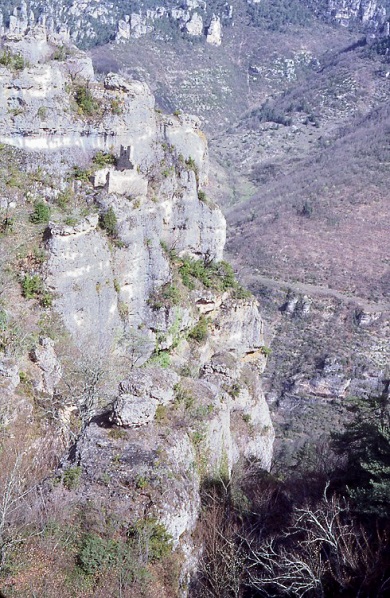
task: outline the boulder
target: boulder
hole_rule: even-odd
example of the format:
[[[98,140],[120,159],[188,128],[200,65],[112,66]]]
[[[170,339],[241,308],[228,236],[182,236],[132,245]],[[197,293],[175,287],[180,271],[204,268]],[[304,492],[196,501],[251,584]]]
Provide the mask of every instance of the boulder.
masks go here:
[[[174,400],[174,386],[179,382],[179,376],[172,371],[159,368],[147,368],[145,369],[135,369],[127,379],[121,382],[119,389],[119,395],[115,401],[110,419],[115,424],[126,427],[138,426],[153,421],[158,405],[166,405]]]
[[[56,386],[62,378],[62,368],[54,349],[54,342],[52,339],[43,337],[39,341],[39,345],[34,348],[31,355],[33,360],[41,370],[42,374],[41,380],[37,386],[38,391],[52,396]]]

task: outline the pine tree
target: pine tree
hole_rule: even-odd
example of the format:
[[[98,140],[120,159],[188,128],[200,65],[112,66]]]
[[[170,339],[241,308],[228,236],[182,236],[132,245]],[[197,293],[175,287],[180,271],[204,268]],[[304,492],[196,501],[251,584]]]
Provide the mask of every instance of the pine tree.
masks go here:
[[[386,392],[380,396],[372,397],[366,400],[355,401],[354,407],[355,415],[353,421],[345,426],[345,431],[339,434],[334,435],[333,446],[337,453],[347,455],[347,483],[348,491],[358,511],[383,517],[389,517],[390,497],[390,398]]]

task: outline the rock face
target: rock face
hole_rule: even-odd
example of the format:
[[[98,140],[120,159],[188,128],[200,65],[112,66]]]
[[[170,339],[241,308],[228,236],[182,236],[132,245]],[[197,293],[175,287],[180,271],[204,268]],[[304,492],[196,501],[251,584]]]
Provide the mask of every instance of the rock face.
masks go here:
[[[206,41],[210,44],[216,46],[220,46],[222,42],[222,31],[221,22],[219,16],[213,15],[212,19],[207,31],[207,36]]]
[[[194,528],[200,507],[199,490],[199,476],[196,471],[196,452],[189,437],[184,431],[179,429],[164,437],[160,436],[155,424],[136,430],[121,430],[120,434],[110,434],[111,430],[104,429],[92,423],[84,432],[77,444],[75,459],[82,464],[83,474],[79,491],[87,501],[95,501],[97,494],[102,502],[110,505],[110,512],[114,515],[120,515],[123,524],[131,524],[147,515],[156,518],[162,522],[172,537],[174,546],[190,544],[190,531]]]
[[[364,25],[372,29],[377,29],[385,22],[387,13],[384,3],[376,0],[329,0],[329,4],[328,9],[332,18],[343,26],[347,26],[354,21],[360,22]]]
[[[291,389],[291,394],[313,395],[325,398],[344,398],[351,383],[351,379],[346,378],[343,371],[343,367],[335,359],[328,356],[321,365],[321,369],[314,377],[309,380],[297,376]]]
[[[151,34],[161,38],[161,30],[167,38],[174,38],[178,33],[185,36],[202,38],[207,42],[218,47],[222,42],[223,28],[234,25],[233,14],[241,12],[244,8],[241,2],[221,3],[214,1],[171,0],[163,3],[151,2],[147,8],[144,3],[138,0],[129,5],[125,3],[93,0],[65,0],[55,1],[31,0],[27,2],[22,1],[18,7],[15,2],[0,2],[0,35],[6,34],[18,42],[23,51],[28,52],[32,61],[40,60],[48,55],[47,38],[56,43],[67,43],[71,41],[84,48],[105,43],[112,40],[121,43]],[[310,4],[314,14],[329,18],[343,26],[357,24],[370,31],[377,31],[386,23],[388,12],[388,4],[383,0],[319,0]],[[247,0],[243,3],[249,9],[261,4],[261,0]]]
[[[96,340],[94,344],[100,347],[108,347],[116,329],[120,326],[120,320],[117,309],[117,294],[114,287],[111,265],[111,256],[107,240],[96,231],[97,221],[96,217],[95,226],[92,230],[82,225],[69,231],[69,227],[62,234],[58,234],[56,229],[51,229],[51,238],[48,245],[51,256],[48,266],[49,270],[47,281],[48,287],[58,294],[56,302],[56,307],[60,312],[69,331],[75,335],[79,335],[90,342],[92,337]],[[80,233],[77,228],[85,228]]]
[[[42,371],[42,379],[37,386],[38,392],[43,392],[53,397],[54,390],[62,377],[62,368],[54,349],[54,341],[49,338],[41,338],[38,346],[35,347],[32,354],[32,358]]]
[[[192,532],[199,514],[201,481],[211,477],[228,478],[239,459],[255,460],[260,468],[270,469],[274,432],[259,378],[265,366],[263,328],[256,301],[238,285],[229,266],[222,261],[227,226],[220,210],[208,196],[208,145],[196,118],[177,113],[169,117],[154,110],[154,98],[145,84],[109,74],[103,83],[96,80],[87,57],[77,54],[60,62],[55,60],[24,67],[16,73],[5,67],[0,74],[0,95],[1,142],[25,149],[30,161],[39,149],[40,163],[55,165],[59,188],[68,191],[76,204],[67,219],[56,206],[62,193],[51,190],[46,199],[52,206],[53,217],[43,235],[48,258],[41,272],[47,289],[52,295],[52,308],[64,324],[70,346],[96,363],[79,380],[83,392],[70,394],[61,421],[81,407],[85,393],[82,430],[70,456],[64,459],[62,470],[80,466],[82,473],[76,499],[82,502],[97,497],[126,523],[153,516],[165,525],[174,542],[190,556],[193,552]],[[33,385],[41,400],[50,401],[64,373],[51,340],[45,336],[30,354],[36,379]],[[101,363],[108,363],[105,376],[114,378],[108,395],[116,398],[97,407],[101,395],[91,390],[89,374]],[[17,369],[4,366],[4,384],[14,390],[19,378]],[[90,112],[80,99],[88,96],[93,105]],[[10,106],[16,117],[9,119]]]
[[[114,404],[111,419],[115,424],[126,427],[137,426],[153,421],[158,405],[166,405],[173,402],[174,398],[174,386],[179,382],[179,377],[173,372],[159,368],[149,368],[144,370],[135,370],[131,377],[121,383],[119,389],[119,396]]]
[[[202,16],[198,13],[193,13],[189,21],[186,23],[185,28],[187,32],[189,35],[198,37],[198,36],[202,35],[204,26]]]
[[[178,31],[193,37],[201,37],[205,35],[204,21],[208,18],[210,10],[220,10],[219,14],[215,15],[212,22],[219,21],[216,27],[212,25],[214,39],[218,40],[220,36],[222,19],[225,25],[231,25],[234,8],[230,5],[211,7],[204,1],[184,1],[172,0],[166,3],[152,3],[151,8],[145,8],[145,4],[139,1],[133,2],[131,6],[124,6],[124,3],[98,2],[94,0],[73,0],[69,3],[62,0],[56,3],[39,0],[30,0],[29,4],[22,2],[19,8],[10,9],[8,5],[4,6],[4,13],[1,17],[0,33],[12,36],[24,37],[33,29],[47,30],[53,40],[62,43],[71,41],[85,47],[114,39],[119,44],[132,38],[136,39],[154,32],[158,34],[160,26],[173,35]],[[133,12],[128,13],[129,8]]]
[[[135,148],[134,160],[139,164],[143,163],[146,167],[154,158],[153,145],[156,139],[157,129],[157,120],[154,114],[154,99],[144,84],[136,82],[129,83],[131,90],[113,90],[112,79],[108,79],[106,88],[97,90],[99,96],[96,100],[103,107],[106,102],[108,107],[114,98],[119,102],[126,97],[128,101],[124,106],[119,117],[110,111],[94,125],[84,119],[74,118],[78,107],[73,104],[72,94],[66,93],[65,86],[72,76],[71,71],[75,65],[74,58],[59,65],[55,62],[26,68],[16,78],[14,73],[8,71],[2,72],[0,81],[1,91],[0,120],[2,127],[1,141],[28,150],[58,151],[70,148],[83,151],[104,150],[111,148],[118,152],[121,145],[128,145],[131,140]],[[91,80],[92,66],[90,59],[82,58],[78,83],[85,86]],[[15,116],[10,123],[9,110],[14,110]]]
[[[12,359],[8,358],[4,358],[0,363],[0,381],[1,389],[3,394],[10,394],[16,389],[20,382],[19,370],[17,365]]]
[[[229,353],[219,353],[205,364],[198,379],[180,376],[172,370],[157,368],[136,369],[120,384],[118,396],[109,414],[110,422],[120,427],[109,428],[91,423],[77,442],[76,452],[66,467],[71,467],[75,461],[82,467],[83,472],[80,496],[93,498],[98,486],[100,496],[104,495],[112,513],[122,513],[125,506],[129,522],[144,511],[147,498],[149,516],[155,516],[163,522],[176,545],[180,544],[187,552],[193,550],[190,534],[195,525],[200,504],[199,491],[200,480],[204,478],[229,476],[233,466],[242,457],[256,461],[261,468],[270,469],[274,434],[267,405],[264,399],[259,378],[259,362],[247,363],[238,360]],[[100,481],[105,472],[110,472],[103,489]],[[116,458],[116,467],[112,466],[114,455],[120,456]]]

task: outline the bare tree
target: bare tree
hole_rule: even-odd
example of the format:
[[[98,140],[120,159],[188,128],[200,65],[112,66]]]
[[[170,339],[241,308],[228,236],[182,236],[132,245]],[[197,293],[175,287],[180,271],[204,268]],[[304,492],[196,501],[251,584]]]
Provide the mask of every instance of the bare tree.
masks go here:
[[[114,355],[118,366],[121,366],[122,370],[126,371],[142,365],[153,351],[155,345],[154,341],[148,333],[127,325],[117,341],[117,350]]]
[[[371,548],[371,542],[362,526],[355,522],[345,501],[335,496],[328,498],[326,489],[322,500],[313,507],[309,505],[302,508],[294,507],[292,523],[286,532],[263,541],[252,537],[248,542],[249,566],[248,564],[249,584],[264,596],[276,596],[291,595],[299,597],[310,596],[321,598],[328,594],[329,586],[346,591],[364,584],[375,572],[379,556],[378,551]]]
[[[56,460],[56,452],[53,440],[49,434],[38,439],[34,438],[30,432],[26,421],[24,424],[13,428],[12,432],[4,432],[0,441],[0,570],[10,551],[18,544],[25,540],[28,536],[39,532],[39,525],[41,517],[41,512],[44,508],[44,500],[40,491],[40,485],[43,479],[48,475]]]
[[[228,598],[240,598],[243,594],[243,585],[245,556],[242,548],[244,543],[240,538],[240,524],[230,498],[230,487],[222,479],[203,493],[203,499],[206,504],[201,519],[198,530],[203,549],[199,565],[200,578],[199,583],[201,596],[207,598],[223,597]]]

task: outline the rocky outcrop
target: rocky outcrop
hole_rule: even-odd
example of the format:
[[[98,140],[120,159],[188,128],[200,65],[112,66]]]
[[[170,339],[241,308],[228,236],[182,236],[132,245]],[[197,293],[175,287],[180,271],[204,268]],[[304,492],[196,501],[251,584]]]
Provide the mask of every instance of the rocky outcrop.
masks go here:
[[[377,0],[329,0],[328,10],[331,16],[335,21],[344,26],[348,26],[354,22],[360,22],[366,27],[376,30],[386,21],[387,12],[387,8],[384,3]]]
[[[166,143],[175,145],[177,155],[182,155],[184,160],[192,158],[197,169],[199,184],[207,182],[207,144],[199,129],[199,122],[196,118],[184,117],[165,117],[155,112],[154,98],[146,85],[135,81],[125,81],[116,75],[108,74],[103,87],[95,82],[91,60],[82,55],[72,57],[60,63],[54,59],[51,63],[28,66],[16,74],[11,70],[3,69],[0,75],[0,118],[1,130],[0,141],[27,150],[57,152],[72,149],[73,155],[100,150],[119,153],[121,147],[133,146],[133,163],[144,171],[157,162],[162,147],[157,152],[156,145]],[[87,87],[94,98],[94,118],[82,118],[83,114],[74,98],[78,89]],[[74,79],[73,71],[78,72]],[[113,112],[112,105],[118,108]]]
[[[334,358],[327,356],[321,366],[321,368],[314,377],[307,381],[303,375],[297,375],[294,380],[291,390],[291,394],[306,395],[311,395],[326,398],[334,399],[335,397],[340,398],[344,398],[351,383],[351,379],[345,376],[342,365]]]
[[[119,389],[119,396],[114,403],[113,410],[111,417],[112,422],[118,425],[127,427],[138,426],[153,421],[158,405],[164,406],[174,401],[174,386],[179,382],[179,377],[173,372],[159,368],[149,368],[144,370],[136,370],[132,373],[131,377],[121,383]]]
[[[109,74],[103,82],[96,81],[87,58],[77,54],[62,61],[55,60],[20,68],[17,73],[6,67],[0,74],[0,119],[3,124],[1,142],[26,149],[30,162],[38,149],[41,163],[54,164],[58,189],[47,194],[45,206],[52,206],[52,218],[43,234],[47,259],[40,270],[44,287],[50,294],[53,309],[67,330],[68,359],[75,368],[74,380],[57,356],[53,342],[45,335],[30,354],[35,377],[33,386],[41,406],[54,414],[64,438],[71,425],[71,414],[80,413],[80,433],[70,454],[64,459],[59,476],[76,467],[81,480],[73,495],[80,504],[98,499],[124,525],[151,517],[164,524],[175,545],[184,548],[187,569],[195,550],[191,536],[199,514],[201,481],[210,478],[227,479],[241,458],[256,462],[258,467],[270,469],[274,434],[261,383],[261,374],[265,365],[263,327],[256,300],[239,286],[230,267],[222,261],[226,232],[224,216],[208,194],[208,145],[196,118],[182,114],[164,115],[154,110],[154,98],[145,84]],[[66,190],[74,203],[66,218],[56,205]],[[17,371],[4,369],[11,385],[18,382]],[[92,104],[91,111],[79,100],[87,95]],[[9,107],[19,107],[10,120]],[[63,375],[63,389],[56,393]]]
[[[58,151],[70,149],[82,152],[113,149],[119,153],[121,145],[128,145],[131,141],[135,148],[134,161],[138,164],[143,164],[145,168],[154,160],[154,146],[159,126],[154,111],[154,98],[143,83],[133,82],[127,84],[127,92],[122,89],[113,90],[112,80],[108,78],[107,87],[102,88],[91,82],[92,65],[89,59],[83,58],[79,65],[80,72],[76,82],[72,83],[72,71],[78,63],[73,58],[60,64],[56,60],[48,64],[27,67],[16,77],[12,71],[3,70],[0,77],[1,100],[0,105],[0,120],[2,127],[1,141],[27,150]],[[89,85],[92,95],[96,94],[96,119],[77,118],[77,106],[74,102],[74,94],[78,87]],[[118,116],[109,109],[114,99],[119,102],[123,102],[123,108]],[[14,117],[10,120],[9,116],[10,110],[14,112]],[[102,115],[103,109],[107,114]]]
[[[74,43],[83,48],[106,43],[112,40],[121,43],[148,35],[163,36],[173,39],[178,33],[185,36],[201,38],[213,45],[219,46],[222,42],[224,28],[232,25],[235,8],[239,13],[241,8],[233,2],[223,4],[212,1],[188,0],[181,2],[174,0],[159,4],[154,2],[150,8],[138,0],[131,5],[132,13],[124,3],[98,2],[91,0],[54,1],[31,0],[21,2],[19,7],[11,8],[5,3],[0,3],[0,11],[4,4],[3,14],[0,12],[0,34],[19,41],[20,47],[29,52],[33,61],[47,57],[47,38],[56,43]],[[314,14],[333,20],[343,26],[356,24],[370,31],[379,31],[386,22],[388,14],[388,5],[382,0],[329,0],[327,4],[321,1],[311,3]],[[247,0],[247,6],[252,7],[260,4],[262,0]]]
[[[109,504],[112,516],[119,516],[124,525],[130,525],[146,516],[160,520],[172,537],[175,547],[181,542],[190,544],[190,531],[194,528],[200,507],[199,490],[199,478],[195,468],[196,452],[187,433],[179,429],[168,435],[161,436],[155,424],[145,428],[127,430],[114,428],[105,429],[91,423],[78,440],[75,456],[76,461],[81,465],[83,472],[78,494],[85,501],[96,501],[97,495],[102,503]]]
[[[216,46],[220,46],[222,42],[222,31],[221,22],[219,16],[213,15],[209,26],[207,30],[207,35],[206,39],[207,43]]]
[[[38,345],[33,349],[31,356],[32,360],[38,365],[42,373],[42,377],[36,386],[36,390],[40,393],[44,393],[52,397],[55,389],[62,377],[62,367],[55,352],[53,339],[47,338],[41,338]]]
[[[9,358],[3,358],[0,362],[0,384],[1,390],[3,394],[12,394],[20,383],[19,369],[18,366],[13,359]]]
[[[85,47],[113,40],[120,43],[139,38],[154,32],[158,35],[160,27],[173,37],[178,31],[191,37],[204,37],[211,43],[220,45],[222,24],[230,26],[233,16],[233,5],[215,6],[220,12],[212,17],[211,24],[206,31],[204,22],[209,21],[209,13],[214,7],[209,8],[208,3],[200,0],[188,0],[181,2],[174,0],[167,3],[155,4],[149,8],[139,1],[128,7],[122,3],[98,2],[94,0],[73,0],[70,4],[62,0],[56,3],[39,0],[31,0],[27,3],[22,1],[20,7],[11,10],[6,6],[3,14],[0,13],[0,35],[24,38],[33,30],[47,31],[51,39],[59,43],[67,43],[71,40],[78,45]],[[134,12],[127,13],[130,7]]]
[[[347,27],[351,25],[362,25],[366,29],[373,31],[380,29],[385,22],[387,17],[389,8],[387,3],[382,0],[328,0],[325,3],[319,0],[316,2],[310,2],[311,6],[314,10],[315,14],[321,15],[331,19],[342,26]],[[261,4],[261,0],[247,0],[247,4],[255,6]]]
[[[200,14],[198,13],[193,13],[188,21],[185,25],[186,32],[190,35],[193,36],[198,37],[202,35],[204,26],[203,20]]]
[[[99,170],[94,177],[95,188],[99,194],[98,201],[101,210],[113,209],[117,220],[118,248],[113,247],[98,226],[98,215],[92,213],[73,224],[49,223],[47,245],[50,255],[47,271],[47,286],[57,296],[55,303],[69,331],[100,346],[111,347],[123,325],[138,326],[151,315],[146,301],[155,289],[170,281],[171,275],[165,247],[174,248],[176,252],[221,260],[225,237],[225,222],[219,208],[198,195],[200,187],[206,188],[208,176],[207,143],[196,118],[184,115],[168,116],[158,114],[154,109],[154,99],[146,85],[110,74],[101,86],[94,78],[90,61],[82,55],[79,64],[75,56],[60,64],[56,61],[27,67],[17,74],[5,68],[0,74],[0,121],[2,125],[0,141],[32,151],[42,151],[62,169],[71,148],[71,162],[80,162],[88,165],[91,155],[98,150],[113,152],[118,156],[118,166]],[[68,91],[73,84],[72,68],[77,70],[78,66],[83,75],[76,85],[86,85],[84,75],[89,77],[88,86],[100,106],[95,117],[87,118],[77,112],[73,93]],[[121,106],[120,114],[113,114],[109,108],[114,103]],[[126,164],[124,148],[128,148],[131,156]],[[13,119],[9,118],[10,109],[16,113]]]
[[[215,355],[203,369],[199,379],[178,376],[174,371],[157,368],[136,369],[119,385],[119,394],[108,417],[114,427],[101,426],[91,422],[77,442],[76,451],[69,462],[64,464],[65,469],[76,462],[83,469],[82,483],[78,493],[86,500],[93,498],[99,487],[99,496],[109,503],[111,512],[125,514],[129,522],[147,513],[163,522],[177,546],[178,542],[189,555],[194,550],[190,534],[195,526],[200,506],[199,487],[201,479],[227,477],[238,460],[243,457],[256,462],[261,468],[270,469],[274,434],[267,405],[263,397],[259,376],[258,364],[244,364],[227,353]]]
[[[86,221],[75,227],[65,227],[59,235],[57,226],[51,229],[51,237],[47,246],[51,256],[48,265],[47,287],[57,295],[55,302],[56,308],[61,314],[65,324],[70,332],[79,338],[81,342],[91,343],[103,349],[109,350],[116,330],[120,329],[121,322],[117,308],[118,298],[114,287],[110,248],[107,239],[96,230],[97,222],[96,217],[93,228]]]

